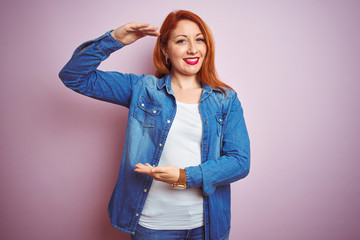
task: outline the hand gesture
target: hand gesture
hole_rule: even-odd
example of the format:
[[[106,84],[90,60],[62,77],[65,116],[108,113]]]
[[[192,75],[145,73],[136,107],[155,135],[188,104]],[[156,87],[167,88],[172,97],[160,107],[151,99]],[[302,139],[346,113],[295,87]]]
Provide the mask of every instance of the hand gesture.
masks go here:
[[[141,163],[138,163],[134,166],[137,168],[133,171],[146,174],[154,178],[155,180],[160,181],[171,184],[175,183],[179,181],[180,174],[180,170],[179,168],[174,166],[154,167],[147,163],[145,165]]]
[[[111,35],[121,43],[125,45],[126,45],[130,44],[143,37],[148,36],[158,36],[160,35],[159,31],[157,31],[158,27],[151,26],[150,24],[144,23],[131,22],[126,24],[119,27],[111,32]]]

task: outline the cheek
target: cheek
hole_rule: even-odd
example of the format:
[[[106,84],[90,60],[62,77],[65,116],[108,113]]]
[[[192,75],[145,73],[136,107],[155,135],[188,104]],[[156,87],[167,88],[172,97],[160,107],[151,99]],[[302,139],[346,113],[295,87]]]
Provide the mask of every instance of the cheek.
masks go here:
[[[174,58],[182,58],[182,57],[184,54],[184,49],[180,47],[175,47],[177,48],[170,48],[168,52],[170,59],[171,57]]]
[[[206,45],[204,45],[201,51],[203,56],[206,56],[207,52],[207,49]]]

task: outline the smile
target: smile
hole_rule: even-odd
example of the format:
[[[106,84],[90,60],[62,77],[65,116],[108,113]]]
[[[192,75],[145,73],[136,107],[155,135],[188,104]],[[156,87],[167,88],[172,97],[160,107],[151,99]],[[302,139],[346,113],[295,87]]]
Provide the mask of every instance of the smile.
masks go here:
[[[192,65],[196,65],[199,61],[199,57],[194,57],[190,58],[184,58],[184,60],[187,64]]]

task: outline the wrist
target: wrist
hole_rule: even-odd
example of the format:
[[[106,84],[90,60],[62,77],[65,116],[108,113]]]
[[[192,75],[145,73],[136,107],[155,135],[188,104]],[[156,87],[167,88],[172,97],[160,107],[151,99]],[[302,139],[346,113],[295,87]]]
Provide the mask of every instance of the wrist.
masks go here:
[[[185,169],[179,169],[179,178],[177,183],[172,184],[173,187],[176,188],[181,188],[185,189],[187,188],[186,177],[186,173]]]

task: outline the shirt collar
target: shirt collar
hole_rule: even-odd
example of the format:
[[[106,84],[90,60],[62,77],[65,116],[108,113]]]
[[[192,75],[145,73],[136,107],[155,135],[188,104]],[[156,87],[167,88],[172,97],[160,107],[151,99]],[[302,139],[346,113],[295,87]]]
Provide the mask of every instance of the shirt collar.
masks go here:
[[[161,79],[160,78],[157,84],[157,88],[160,89],[164,88],[165,87],[167,92],[170,94],[172,94],[171,83],[171,79],[170,74],[168,74],[164,75]]]
[[[173,94],[173,92],[171,88],[171,78],[170,74],[166,74],[158,81],[157,86],[158,89],[163,89],[161,88],[166,87],[166,91],[170,94]],[[222,92],[221,91],[219,88],[212,88],[206,84],[202,83],[203,93],[203,99],[204,95],[209,95],[213,92],[212,91]]]

